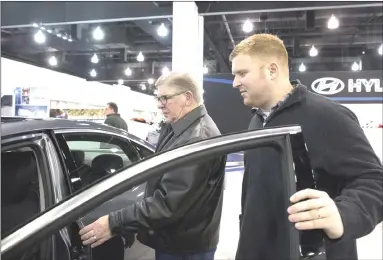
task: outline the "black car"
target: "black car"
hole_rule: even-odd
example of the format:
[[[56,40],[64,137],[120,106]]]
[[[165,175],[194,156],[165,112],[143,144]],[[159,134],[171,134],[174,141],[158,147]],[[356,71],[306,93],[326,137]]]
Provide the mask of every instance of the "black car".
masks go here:
[[[115,259],[111,255],[115,249],[124,246],[124,240],[118,237],[108,246],[95,250],[82,246],[78,231],[101,216],[135,201],[144,194],[143,185],[148,179],[165,173],[166,171],[217,156],[264,146],[269,146],[279,151],[283,171],[280,176],[286,185],[284,206],[289,207],[289,197],[298,189],[315,187],[307,151],[299,126],[294,126],[259,130],[227,135],[209,139],[151,156],[153,149],[149,144],[131,136],[124,131],[97,124],[59,120],[8,120],[2,126],[2,240],[1,249],[2,259],[39,259],[43,260],[60,259],[66,260],[83,259],[93,260],[100,259]],[[303,237],[286,218],[283,232],[289,237],[290,255],[286,258],[293,259],[317,255],[322,238],[306,233]],[[153,255],[151,250],[136,242],[137,247],[126,248],[124,259],[151,259]],[[106,251],[108,258],[103,258]]]

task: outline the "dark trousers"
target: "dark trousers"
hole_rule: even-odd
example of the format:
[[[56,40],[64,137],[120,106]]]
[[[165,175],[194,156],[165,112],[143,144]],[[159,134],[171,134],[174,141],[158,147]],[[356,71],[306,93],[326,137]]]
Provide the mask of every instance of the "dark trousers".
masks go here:
[[[155,255],[156,260],[214,260],[214,257],[216,249],[214,249],[204,252],[197,253],[184,255],[175,255],[162,252],[156,250]]]

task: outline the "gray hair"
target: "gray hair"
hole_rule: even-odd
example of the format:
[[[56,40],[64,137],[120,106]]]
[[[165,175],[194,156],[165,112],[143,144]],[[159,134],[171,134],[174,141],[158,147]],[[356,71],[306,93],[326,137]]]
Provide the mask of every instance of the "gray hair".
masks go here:
[[[190,91],[193,95],[197,103],[200,104],[202,100],[202,95],[200,87],[197,84],[190,74],[186,73],[174,72],[170,72],[170,73],[163,75],[157,79],[155,83],[155,87],[157,88],[162,85],[167,85],[180,91],[185,92]]]

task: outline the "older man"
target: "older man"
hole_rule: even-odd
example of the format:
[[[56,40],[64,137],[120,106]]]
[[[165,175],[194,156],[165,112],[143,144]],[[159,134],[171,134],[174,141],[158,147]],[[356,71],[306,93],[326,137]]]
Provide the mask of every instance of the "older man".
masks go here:
[[[241,231],[237,254],[237,259],[265,260],[284,259],[288,256],[289,245],[277,227],[287,217],[297,230],[309,230],[318,229],[323,231],[327,259],[358,259],[355,240],[370,233],[383,218],[383,176],[382,165],[371,146],[352,111],[336,102],[311,92],[298,81],[290,82],[287,51],[283,43],[278,37],[267,34],[258,34],[245,39],[236,46],[231,55],[233,76],[235,76],[233,86],[239,90],[245,105],[254,108],[254,116],[250,123],[249,129],[298,124],[302,126],[317,184],[318,190],[310,189],[299,191],[290,198],[292,204],[288,209],[283,207],[283,187],[278,174],[280,165],[276,164],[278,153],[267,147],[245,152],[245,170],[242,197]]]
[[[148,181],[144,199],[128,207],[103,217],[79,232],[85,245],[90,244],[94,247],[100,245],[115,235],[120,235],[124,233],[139,233],[138,238],[142,243],[156,250],[156,260],[196,259],[203,260],[213,260],[218,241],[220,221],[222,208],[224,173],[226,161],[226,156],[205,161],[201,163],[183,167],[167,173],[158,178]],[[158,79],[156,86],[158,90],[158,106],[166,118],[166,122],[162,127],[157,148],[157,152],[168,150],[187,144],[208,138],[220,135],[218,128],[207,112],[205,106],[200,104],[202,97],[200,89],[192,78],[187,74],[173,72]]]

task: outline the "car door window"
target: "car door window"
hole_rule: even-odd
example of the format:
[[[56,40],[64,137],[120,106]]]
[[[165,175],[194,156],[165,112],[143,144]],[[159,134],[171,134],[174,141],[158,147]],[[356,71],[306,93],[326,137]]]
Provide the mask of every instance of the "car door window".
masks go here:
[[[83,133],[68,133],[63,135],[63,137],[69,150],[70,155],[67,156],[72,157],[74,163],[66,166],[69,170],[69,175],[76,173],[81,180],[81,186],[84,187],[89,185],[103,178],[112,174],[118,170],[127,166],[140,159],[140,157],[137,151],[128,140],[121,139],[112,135],[105,134]]]
[[[39,176],[44,168],[37,159],[36,146],[28,145],[14,146],[11,148],[3,147],[1,154],[1,237],[3,238],[18,227],[26,223],[40,213],[42,208],[46,205],[42,205],[44,200],[41,199],[44,195],[40,188]],[[37,245],[19,254],[15,259],[29,259],[39,254],[39,246]]]

